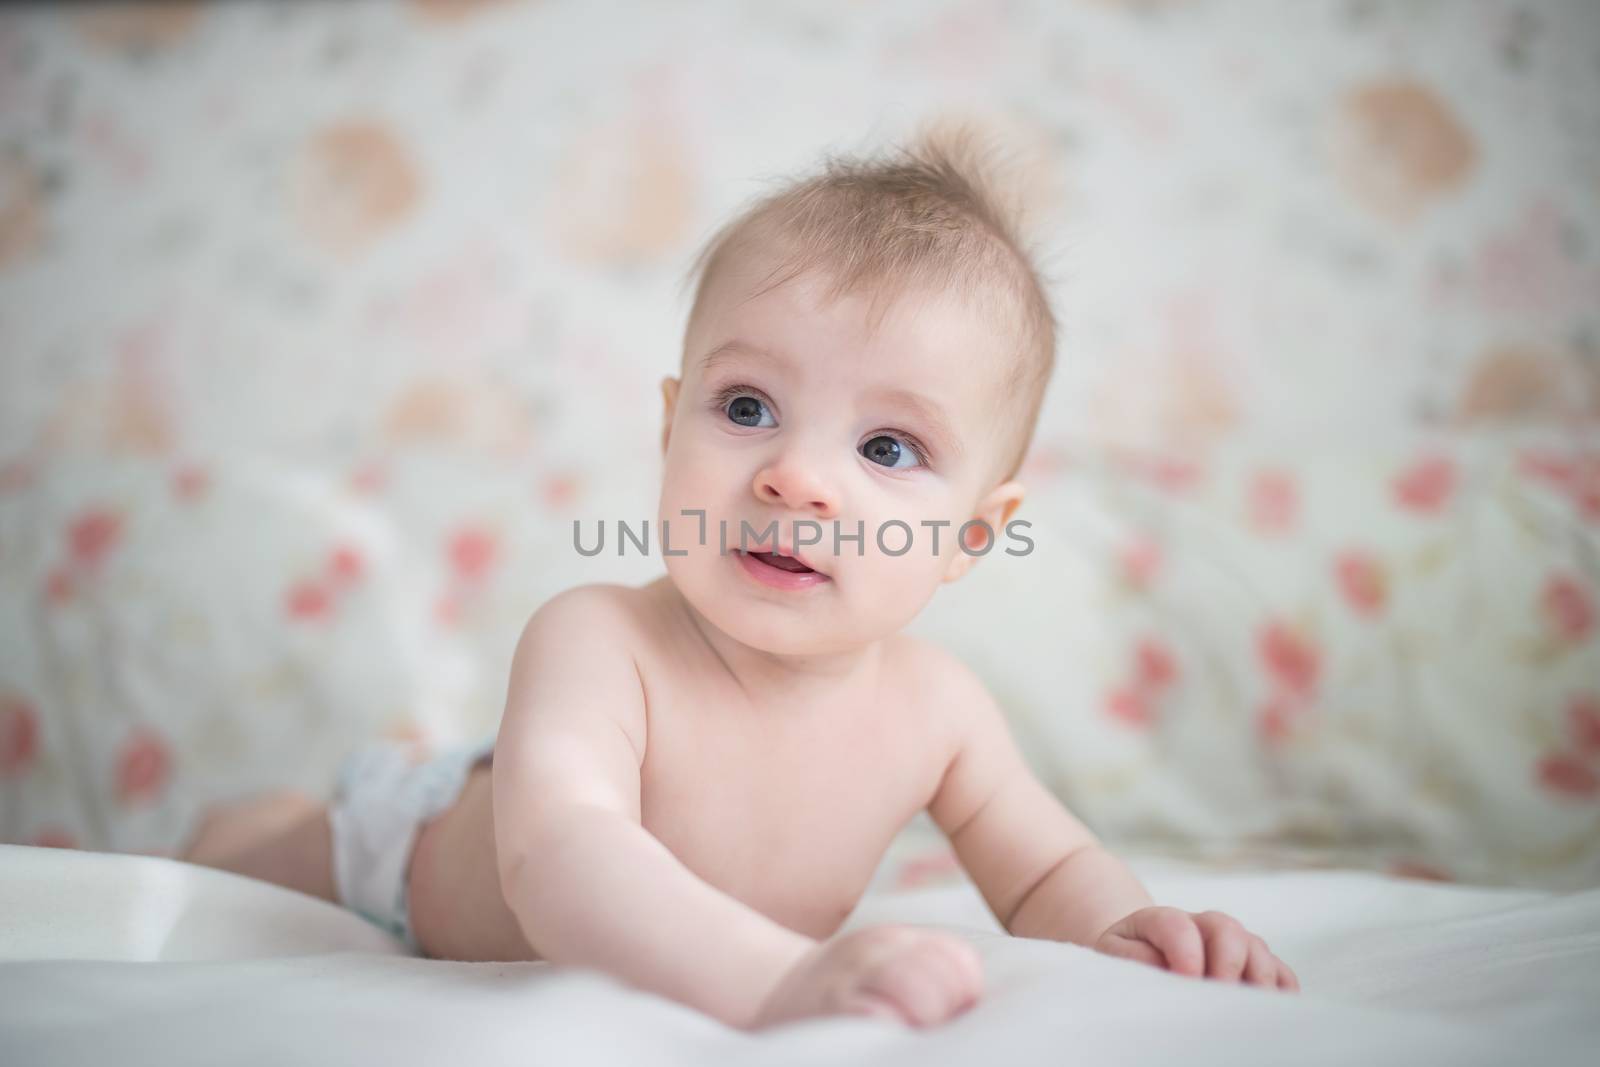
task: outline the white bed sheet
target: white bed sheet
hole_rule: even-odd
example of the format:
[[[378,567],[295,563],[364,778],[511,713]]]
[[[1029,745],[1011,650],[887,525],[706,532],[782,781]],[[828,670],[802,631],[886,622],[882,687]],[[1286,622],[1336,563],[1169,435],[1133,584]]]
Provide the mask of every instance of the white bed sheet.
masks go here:
[[[410,958],[378,930],[340,908],[263,883],[157,858],[0,846],[0,1059],[9,1065],[56,1064],[378,1063],[393,1067],[451,1064],[1057,1064],[1475,1064],[1594,1063],[1600,1054],[1600,889],[1572,894],[1435,885],[1355,872],[1267,872],[1224,875],[1153,860],[1132,861],[1158,900],[1193,910],[1225,909],[1262,934],[1303,980],[1299,997],[1186,979],[1072,946],[1006,937],[969,884],[869,894],[848,925],[905,920],[954,928],[972,939],[985,959],[988,990],[978,1007],[947,1026],[920,1033],[875,1020],[825,1019],[750,1036],[599,974],[532,964],[460,964]]]

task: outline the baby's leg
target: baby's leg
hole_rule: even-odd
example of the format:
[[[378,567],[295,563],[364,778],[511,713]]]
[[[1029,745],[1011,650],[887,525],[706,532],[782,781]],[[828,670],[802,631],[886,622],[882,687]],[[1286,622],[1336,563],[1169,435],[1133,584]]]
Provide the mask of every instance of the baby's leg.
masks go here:
[[[188,862],[209,866],[263,880],[336,902],[337,897],[333,879],[331,830],[325,805],[310,797],[294,791],[282,791],[212,808],[202,819],[198,830],[180,858]]]

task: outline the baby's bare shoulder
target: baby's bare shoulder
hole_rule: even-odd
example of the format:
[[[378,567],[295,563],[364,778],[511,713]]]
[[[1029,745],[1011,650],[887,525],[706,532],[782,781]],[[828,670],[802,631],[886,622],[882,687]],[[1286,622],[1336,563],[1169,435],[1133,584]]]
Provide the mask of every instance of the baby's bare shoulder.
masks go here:
[[[971,725],[974,713],[980,711],[991,699],[984,683],[966,662],[945,647],[932,641],[907,634],[899,634],[893,639],[888,647],[895,679],[923,715],[934,714],[947,724],[955,735],[963,734]]]
[[[524,635],[555,636],[568,640],[605,636],[615,641],[624,641],[636,636],[649,611],[643,590],[612,583],[594,583],[567,589],[549,598],[530,617]]]
[[[616,686],[631,678],[637,685],[636,672],[647,607],[641,603],[641,590],[615,584],[599,583],[570,588],[549,598],[527,619],[513,658],[511,685],[513,706],[519,693],[532,686],[550,687],[570,678],[572,687],[592,686],[602,682]]]
[[[981,689],[983,684],[974,671],[957,655],[936,642],[902,632],[890,639],[887,649],[894,670],[907,680],[916,680],[925,688],[944,691],[953,686],[967,694],[975,686]]]
[[[507,760],[516,760],[517,747],[538,748],[534,741],[554,731],[567,734],[595,728],[606,734],[608,720],[619,725],[636,753],[643,753],[646,736],[646,720],[637,665],[641,616],[640,591],[625,586],[599,583],[571,588],[549,598],[530,617],[519,640],[511,666],[506,707],[497,743],[497,765],[501,764],[501,750],[508,751]]]
[[[671,600],[659,582],[639,587],[610,583],[596,583],[572,587],[549,598],[531,615],[521,635],[513,665],[513,686],[522,678],[533,680],[538,676],[584,674],[592,684],[601,679],[631,679],[634,686],[662,660],[661,649],[670,643],[675,628]]]

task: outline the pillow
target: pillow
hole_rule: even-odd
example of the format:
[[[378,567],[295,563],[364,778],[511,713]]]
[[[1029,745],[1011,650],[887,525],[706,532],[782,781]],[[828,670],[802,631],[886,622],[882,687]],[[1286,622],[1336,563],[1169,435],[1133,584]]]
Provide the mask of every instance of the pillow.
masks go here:
[[[1202,456],[1142,456],[1087,448],[1038,450],[1024,477],[1032,493],[1016,517],[1031,519],[1035,550],[1025,558],[996,555],[939,596],[917,628],[956,648],[989,680],[1039,772],[1084,820],[1113,840],[1217,856],[1291,846],[1330,858],[1440,877],[1564,887],[1596,884],[1600,873],[1600,450],[1550,433],[1531,438],[1447,437],[1302,455],[1240,441]]]
[[[201,467],[150,459],[65,457],[10,469],[0,492],[0,830],[5,841],[164,853],[180,847],[200,807],[214,800],[283,785],[325,795],[344,753],[375,733],[427,741],[459,737],[461,694],[476,683],[477,661],[433,616],[444,579],[431,558],[419,559],[385,512],[329,477],[253,457],[219,458]]]

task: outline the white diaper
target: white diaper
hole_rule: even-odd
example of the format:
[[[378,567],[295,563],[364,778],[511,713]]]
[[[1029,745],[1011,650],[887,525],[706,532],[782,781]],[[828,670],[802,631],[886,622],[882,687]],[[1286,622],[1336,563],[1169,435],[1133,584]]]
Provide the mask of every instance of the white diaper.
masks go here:
[[[494,738],[454,747],[420,763],[413,763],[408,746],[384,741],[355,751],[341,766],[336,793],[330,809],[333,879],[341,903],[402,940],[415,953],[418,949],[410,928],[406,878],[420,825],[447,809],[459,795],[472,769],[493,754]]]

